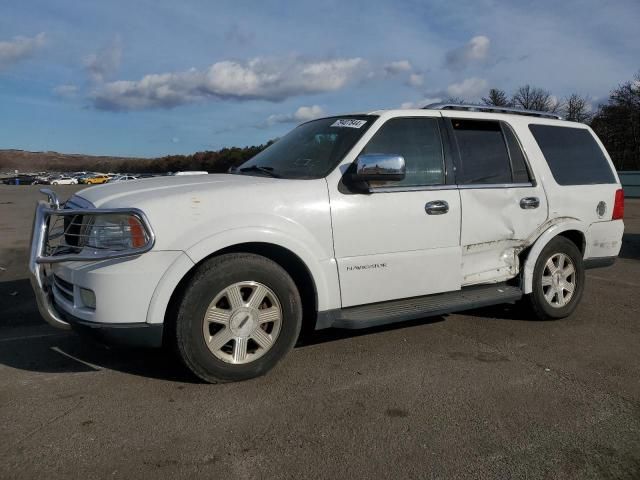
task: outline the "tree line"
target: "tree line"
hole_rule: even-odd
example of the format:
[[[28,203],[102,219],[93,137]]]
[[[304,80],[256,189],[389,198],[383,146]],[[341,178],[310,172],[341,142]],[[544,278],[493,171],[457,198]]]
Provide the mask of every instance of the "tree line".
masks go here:
[[[480,100],[483,105],[542,111],[561,114],[566,120],[589,124],[604,144],[618,170],[640,170],[640,72],[635,75],[634,79],[623,83],[611,91],[606,102],[601,104],[594,109],[586,96],[575,93],[561,99],[556,98],[547,90],[529,85],[520,86],[511,96],[501,89],[492,88],[487,95]],[[460,98],[447,100],[459,102]]]

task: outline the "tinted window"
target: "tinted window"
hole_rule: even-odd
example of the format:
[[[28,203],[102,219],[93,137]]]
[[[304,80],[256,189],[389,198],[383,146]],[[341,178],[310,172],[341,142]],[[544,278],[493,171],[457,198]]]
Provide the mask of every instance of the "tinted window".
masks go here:
[[[453,119],[452,124],[460,156],[460,163],[456,170],[456,179],[458,184],[495,184],[512,183],[510,161],[501,127],[499,122],[491,121],[461,120]]]
[[[554,178],[558,184],[563,185],[598,184],[615,183],[615,179],[608,162],[602,151],[589,131],[585,129],[542,125],[530,125],[529,127],[539,146],[550,168]]]
[[[437,119],[427,118],[396,118],[388,121],[379,129],[361,153],[372,153],[395,154],[403,156],[406,164],[406,176],[404,180],[393,185],[402,186],[424,186],[444,183],[443,153],[441,139]]]
[[[503,132],[505,136],[510,158],[511,157],[512,179],[514,183],[528,183],[531,181],[525,158],[520,145],[513,131],[510,126],[503,122]]]

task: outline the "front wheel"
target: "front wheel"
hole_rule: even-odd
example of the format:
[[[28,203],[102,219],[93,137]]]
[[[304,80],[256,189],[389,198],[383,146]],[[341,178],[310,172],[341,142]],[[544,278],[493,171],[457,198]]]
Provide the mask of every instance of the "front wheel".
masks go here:
[[[563,237],[555,237],[544,248],[537,259],[533,276],[533,291],[528,296],[530,306],[538,318],[543,320],[564,318],[570,315],[576,308],[582,296],[584,290],[585,276],[581,252],[574,243]]]
[[[203,380],[212,383],[244,380],[265,374],[292,349],[298,337],[302,322],[302,305],[297,287],[286,271],[273,261],[255,254],[239,253],[218,256],[208,260],[198,267],[186,290],[178,308],[175,326],[175,340],[179,354],[186,366],[197,376]]]

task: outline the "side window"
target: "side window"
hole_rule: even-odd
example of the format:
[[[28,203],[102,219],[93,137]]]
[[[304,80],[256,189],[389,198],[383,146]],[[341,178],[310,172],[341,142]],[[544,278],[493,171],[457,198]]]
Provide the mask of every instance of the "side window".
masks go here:
[[[549,166],[555,181],[560,185],[609,184],[617,182],[616,181],[609,164],[601,149],[589,131],[582,128],[578,128],[531,124],[529,128],[538,144]]]
[[[510,160],[500,122],[494,121],[472,120],[452,119],[451,122],[460,156],[460,162],[456,170],[456,180],[459,185],[480,184],[495,184],[512,183],[512,177]]]
[[[520,145],[511,127],[502,121],[503,131],[511,160],[512,176],[513,183],[527,183],[531,182],[531,178],[527,166],[525,158]]]
[[[393,185],[397,186],[424,186],[444,184],[443,148],[437,119],[431,118],[395,118],[386,122],[376,133],[363,150],[362,153],[373,153],[396,154],[404,157],[406,165],[406,176],[404,180]]]

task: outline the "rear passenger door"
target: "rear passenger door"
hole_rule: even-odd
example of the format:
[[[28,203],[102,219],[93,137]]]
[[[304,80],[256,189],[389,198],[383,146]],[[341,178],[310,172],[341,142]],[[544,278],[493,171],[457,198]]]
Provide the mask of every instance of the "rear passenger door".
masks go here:
[[[512,127],[506,121],[461,117],[459,112],[448,112],[443,112],[454,152],[456,182],[460,191],[462,215],[461,228],[462,285],[502,281],[514,277],[519,270],[517,253],[524,242],[544,224],[548,215],[547,200],[543,189],[534,178],[520,143]]]

